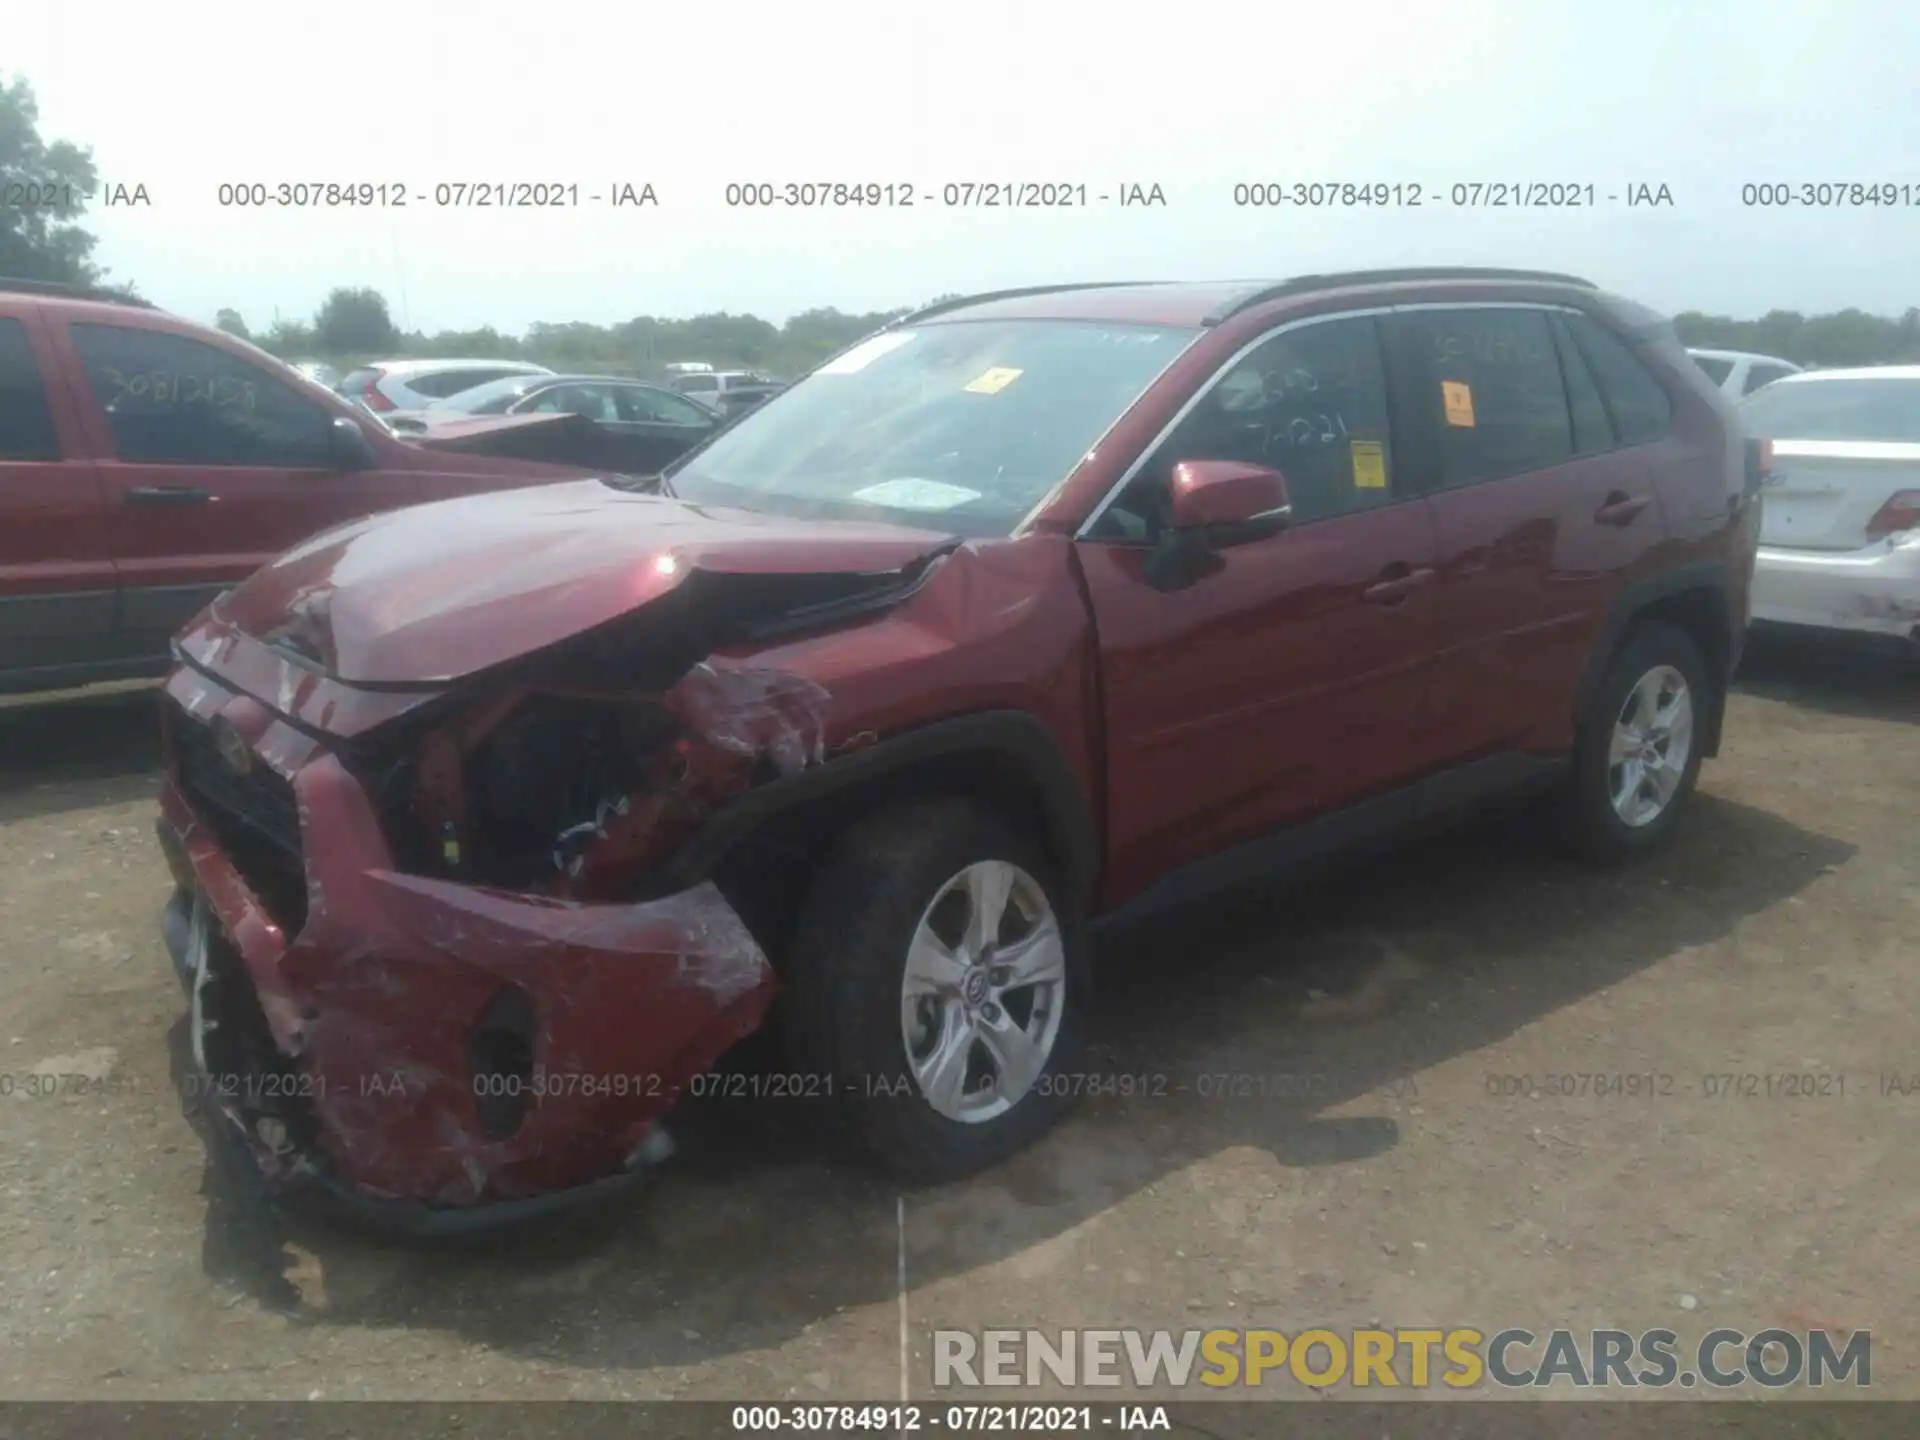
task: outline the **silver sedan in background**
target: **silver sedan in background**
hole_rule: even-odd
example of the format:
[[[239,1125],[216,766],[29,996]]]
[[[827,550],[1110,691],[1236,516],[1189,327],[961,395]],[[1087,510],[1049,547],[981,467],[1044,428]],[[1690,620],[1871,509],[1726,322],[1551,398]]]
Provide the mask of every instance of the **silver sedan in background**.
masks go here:
[[[1748,435],[1771,442],[1772,460],[1765,482],[1761,539],[1753,589],[1754,620],[1901,639],[1920,654],[1920,364],[1803,372],[1775,381],[1738,406]]]

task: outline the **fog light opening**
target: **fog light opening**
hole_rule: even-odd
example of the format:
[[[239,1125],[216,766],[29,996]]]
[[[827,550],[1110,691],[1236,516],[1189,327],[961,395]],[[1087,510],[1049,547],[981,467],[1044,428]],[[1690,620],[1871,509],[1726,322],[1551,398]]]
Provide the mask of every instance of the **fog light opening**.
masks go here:
[[[468,1051],[477,1121],[484,1138],[496,1141],[510,1138],[523,1125],[533,1092],[536,1023],[532,1000],[520,987],[508,985],[495,993],[469,1034]]]

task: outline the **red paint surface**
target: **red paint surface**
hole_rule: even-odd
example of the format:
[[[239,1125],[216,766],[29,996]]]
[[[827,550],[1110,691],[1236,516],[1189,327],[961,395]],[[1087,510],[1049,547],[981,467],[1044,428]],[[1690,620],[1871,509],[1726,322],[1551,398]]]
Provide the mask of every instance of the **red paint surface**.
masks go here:
[[[1268,304],[1206,332],[1115,425],[1016,538],[970,542],[936,560],[920,588],[885,613],[715,654],[663,697],[697,735],[688,803],[718,803],[760,757],[782,770],[826,762],[849,746],[968,712],[1009,707],[1038,717],[1059,743],[1103,841],[1097,906],[1117,906],[1178,865],[1500,748],[1558,754],[1571,736],[1574,687],[1613,597],[1635,577],[1695,558],[1723,558],[1751,572],[1751,523],[1729,519],[1740,478],[1708,401],[1677,395],[1673,435],[1659,444],[1308,524],[1220,552],[1213,573],[1180,591],[1147,584],[1142,549],[1073,540],[1085,516],[1198,387],[1245,344],[1281,320],[1356,303],[1337,292]],[[169,694],[198,717],[226,717],[297,788],[309,868],[309,922],[289,944],[170,786],[162,806],[290,1050],[328,1076],[327,1151],[364,1190],[454,1204],[562,1187],[607,1175],[688,1076],[761,1021],[774,982],[742,959],[730,912],[709,892],[648,906],[591,902],[602,869],[584,871],[580,903],[398,874],[368,798],[331,749],[447,694],[471,696],[437,732],[435,789],[458,789],[460,756],[511,697],[470,676],[626,616],[635,625],[692,577],[901,571],[935,550],[942,537],[914,529],[714,511],[580,482],[419,509],[320,536],[268,566],[188,628]],[[549,1067],[660,1078],[659,1094],[546,1100],[511,1142],[477,1140],[461,1045],[480,1009],[503,980],[537,997]],[[1087,291],[998,308],[1172,321],[1209,297]],[[297,616],[332,677],[300,667],[257,638]],[[1651,487],[1658,501],[1627,529],[1593,519],[1613,490]],[[642,857],[665,808],[627,819],[613,868]],[[400,1069],[418,1080],[405,1102],[359,1095],[361,1077]],[[1514,299],[1514,287],[1447,286],[1447,300]],[[1382,578],[1417,578],[1380,604]],[[588,679],[620,695],[622,676]]]

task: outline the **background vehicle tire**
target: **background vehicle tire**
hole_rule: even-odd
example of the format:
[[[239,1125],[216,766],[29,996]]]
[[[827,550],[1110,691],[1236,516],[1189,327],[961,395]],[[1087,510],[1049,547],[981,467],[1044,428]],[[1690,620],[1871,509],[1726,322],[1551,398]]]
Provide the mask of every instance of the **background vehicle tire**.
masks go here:
[[[833,1079],[835,1121],[843,1137],[891,1172],[916,1184],[954,1179],[987,1167],[1031,1144],[1069,1110],[1074,1087],[1069,1084],[1084,1050],[1090,967],[1082,918],[1072,911],[1043,849],[981,806],[961,799],[931,798],[884,811],[843,836],[802,903],[788,964],[787,1045],[797,1069]]]
[[[1611,863],[1651,851],[1669,839],[1698,777],[1705,718],[1718,699],[1699,648],[1682,629],[1656,622],[1636,631],[1614,657],[1581,724],[1573,760],[1574,770],[1561,817],[1563,835],[1575,850],[1590,859]]]

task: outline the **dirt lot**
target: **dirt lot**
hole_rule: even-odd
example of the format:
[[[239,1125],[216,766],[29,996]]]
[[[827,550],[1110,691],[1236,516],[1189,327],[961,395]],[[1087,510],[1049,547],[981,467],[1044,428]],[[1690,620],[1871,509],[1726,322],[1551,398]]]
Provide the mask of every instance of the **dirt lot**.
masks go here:
[[[1674,1327],[1686,1342],[1714,1327],[1872,1327],[1876,1394],[1920,1397],[1920,1096],[1887,1095],[1884,1076],[1920,1077],[1912,994],[1920,920],[1920,676],[1774,645],[1756,653],[1680,844],[1658,862],[1603,876],[1558,859],[1525,825],[1487,824],[1344,871],[1337,882],[1215,905],[1104,947],[1096,1041],[1113,1071],[1169,1077],[1160,1097],[1095,1100],[1038,1150],[973,1183],[908,1196],[820,1160],[776,1103],[694,1116],[680,1155],[649,1194],[606,1224],[503,1254],[405,1252],[319,1231],[296,1235],[298,1311],[276,1311],[202,1186],[202,1154],[169,1089],[165,1034],[182,1007],[155,924],[169,883],[150,831],[157,780],[151,693],[92,695],[0,708],[0,917],[10,995],[0,1027],[0,1126],[0,1396],[16,1398],[394,1398],[897,1397],[901,1386],[900,1215],[913,1390],[928,1391],[933,1326],[1460,1325]],[[1665,1096],[1497,1097],[1500,1076],[1671,1074]],[[1844,1095],[1707,1098],[1702,1077],[1725,1073],[1844,1076]],[[1199,1075],[1319,1076],[1306,1100],[1201,1097]],[[121,1095],[32,1099],[34,1071],[120,1076]]]

